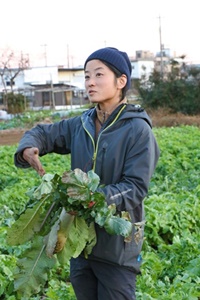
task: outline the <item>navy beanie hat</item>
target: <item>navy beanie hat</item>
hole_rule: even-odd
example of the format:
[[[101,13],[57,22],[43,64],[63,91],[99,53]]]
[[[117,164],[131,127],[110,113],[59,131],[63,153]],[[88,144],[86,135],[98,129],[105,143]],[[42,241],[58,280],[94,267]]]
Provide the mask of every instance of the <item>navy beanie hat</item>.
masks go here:
[[[98,50],[92,53],[86,60],[84,65],[84,69],[85,69],[87,62],[92,60],[97,59],[108,63],[117,69],[121,74],[125,74],[127,77],[127,82],[126,87],[128,90],[131,86],[131,76],[132,68],[130,60],[126,52],[119,51],[118,49],[110,47],[106,47]]]

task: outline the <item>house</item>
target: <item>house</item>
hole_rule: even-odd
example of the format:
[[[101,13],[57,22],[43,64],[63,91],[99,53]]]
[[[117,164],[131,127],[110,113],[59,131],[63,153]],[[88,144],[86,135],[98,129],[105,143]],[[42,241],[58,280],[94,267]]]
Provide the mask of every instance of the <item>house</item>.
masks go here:
[[[154,68],[154,56],[151,52],[142,50],[138,50],[137,52],[136,50],[136,57],[134,58],[130,58],[132,67],[132,74],[131,78],[134,79],[140,79],[144,76],[148,79]]]
[[[1,74],[3,74],[0,78],[0,104],[3,104],[3,94],[11,92],[18,93],[22,93],[30,102],[30,106],[33,108],[64,106],[74,104],[79,104],[86,99],[84,89],[84,72],[83,67],[70,68],[66,68],[63,66],[48,66],[44,67],[40,67],[28,68],[20,71],[12,82],[11,81],[12,76],[10,75],[17,73],[18,69],[10,69],[8,75],[3,69]]]
[[[42,107],[49,106],[47,107],[64,106],[79,103],[84,100],[84,85],[83,87],[84,79],[84,72],[83,67],[71,68],[66,68],[62,66],[55,66],[51,67],[45,67],[31,68],[24,71],[24,86],[26,90],[33,94],[34,92],[34,97],[28,97],[32,98],[32,107]]]
[[[55,107],[78,104],[87,103],[87,97],[85,93],[84,82],[84,70],[83,66],[71,68],[67,68],[64,66],[47,66],[43,67],[37,67],[21,70],[12,82],[12,87],[8,74],[4,74],[3,83],[1,75],[0,80],[0,102],[2,102],[1,97],[5,90],[5,83],[7,91],[12,91],[16,93],[23,93],[27,100],[28,98],[31,108],[35,109]],[[139,79],[148,80],[150,75],[154,70],[166,72],[170,72],[170,61],[171,59],[169,49],[163,49],[162,55],[157,54],[156,56],[149,51],[141,50],[137,50],[134,58],[130,57],[132,68],[132,73],[131,77],[133,81]],[[136,93],[133,86],[129,93],[130,95]],[[18,70],[13,70],[13,72]]]
[[[165,77],[167,76],[167,74],[171,72],[171,63],[172,57],[170,53],[170,49],[166,48],[163,48],[162,51],[160,51],[157,53],[156,54],[154,61],[155,64],[154,65],[155,70],[160,73]]]

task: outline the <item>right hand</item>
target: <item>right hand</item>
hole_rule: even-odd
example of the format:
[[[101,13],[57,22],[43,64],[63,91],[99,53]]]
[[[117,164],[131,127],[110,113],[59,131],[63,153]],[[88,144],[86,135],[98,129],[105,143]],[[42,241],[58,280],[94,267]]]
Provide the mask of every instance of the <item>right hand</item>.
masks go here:
[[[35,147],[31,147],[33,148],[26,148],[23,152],[23,159],[27,161],[30,165],[30,166],[34,168],[40,176],[43,176],[45,174],[45,170],[44,170],[42,165],[39,159],[39,149]]]

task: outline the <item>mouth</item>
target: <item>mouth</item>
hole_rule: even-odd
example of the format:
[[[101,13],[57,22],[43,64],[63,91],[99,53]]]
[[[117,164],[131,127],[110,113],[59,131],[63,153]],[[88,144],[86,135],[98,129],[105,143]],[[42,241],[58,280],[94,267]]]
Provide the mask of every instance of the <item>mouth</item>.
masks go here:
[[[97,92],[93,90],[89,90],[88,93],[91,97],[93,95]]]

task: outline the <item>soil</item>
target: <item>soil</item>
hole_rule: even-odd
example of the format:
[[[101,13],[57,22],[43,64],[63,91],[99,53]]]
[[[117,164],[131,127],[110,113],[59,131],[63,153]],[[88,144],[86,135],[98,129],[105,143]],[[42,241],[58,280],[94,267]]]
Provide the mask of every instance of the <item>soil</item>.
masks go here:
[[[153,127],[159,127],[164,126],[169,127],[173,126],[186,125],[190,125],[199,126],[200,128],[200,115],[192,116],[187,116],[179,113],[175,114],[171,114],[168,112],[161,110],[157,111],[153,111],[155,112],[148,111],[148,113],[152,119]],[[24,132],[29,129],[11,129],[7,130],[0,130],[0,146],[9,145],[13,145],[18,143],[24,133]],[[47,120],[45,119],[43,123],[51,123],[51,120]]]
[[[7,130],[0,130],[0,146],[9,145],[13,145],[18,143],[25,131],[25,129],[11,129]]]

